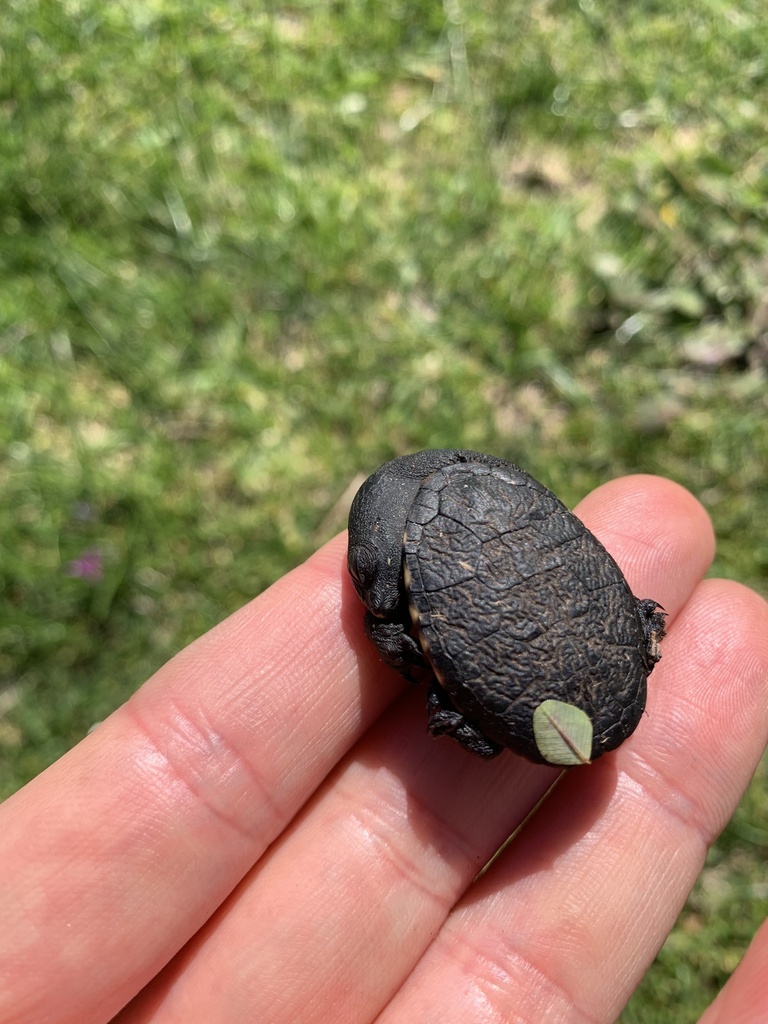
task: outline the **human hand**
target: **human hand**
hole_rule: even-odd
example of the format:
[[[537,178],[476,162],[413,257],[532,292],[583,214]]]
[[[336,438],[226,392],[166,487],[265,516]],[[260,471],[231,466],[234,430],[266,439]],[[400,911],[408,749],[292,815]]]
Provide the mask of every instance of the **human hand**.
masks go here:
[[[706,849],[734,811],[768,739],[768,607],[757,595],[733,582],[701,579],[712,557],[713,539],[706,513],[685,490],[655,477],[628,477],[597,489],[576,510],[619,561],[636,595],[657,597],[670,614],[662,659],[649,680],[648,711],[634,735],[616,752],[565,774],[534,817],[477,881],[475,875],[553,784],[558,772],[505,754],[488,763],[426,733],[425,695],[382,666],[362,631],[362,607],[344,570],[345,540],[341,537],[177,656],[77,747],[0,808],[0,1020],[21,1024],[124,1024],[358,1022],[385,1024],[614,1021],[669,931],[703,864]],[[763,926],[741,965],[701,1024],[763,1022],[768,1004],[768,930]]]

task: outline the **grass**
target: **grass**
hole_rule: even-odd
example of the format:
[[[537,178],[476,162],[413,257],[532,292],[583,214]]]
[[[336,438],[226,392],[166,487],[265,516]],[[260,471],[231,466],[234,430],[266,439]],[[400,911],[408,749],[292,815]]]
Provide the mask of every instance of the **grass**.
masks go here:
[[[0,794],[7,795],[64,752],[172,653],[259,591],[343,526],[350,481],[396,453],[444,445],[480,448],[513,458],[572,503],[606,477],[637,470],[667,474],[695,491],[711,512],[720,539],[715,571],[768,592],[768,539],[762,525],[768,494],[767,148],[767,29],[759,0],[708,0],[674,11],[662,4],[443,2],[229,3],[8,0],[0,14],[0,404],[0,580]],[[768,848],[764,771],[711,855],[701,883],[622,1022],[691,1021],[724,980],[768,907],[761,866]]]

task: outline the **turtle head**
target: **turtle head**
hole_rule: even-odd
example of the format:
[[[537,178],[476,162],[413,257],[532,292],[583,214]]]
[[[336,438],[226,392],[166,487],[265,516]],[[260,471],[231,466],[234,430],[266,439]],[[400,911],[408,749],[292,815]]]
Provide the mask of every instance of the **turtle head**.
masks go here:
[[[403,569],[403,540],[408,512],[425,476],[447,462],[457,461],[453,452],[426,452],[397,458],[383,465],[362,484],[352,503],[349,516],[349,537],[348,568],[357,592],[372,615],[380,619],[389,619],[395,615],[404,593]]]
[[[399,603],[402,591],[402,540],[398,546],[384,541],[382,533],[373,533],[366,542],[350,545],[348,553],[348,569],[356,590],[370,612],[378,618],[386,618],[392,615]]]
[[[352,503],[349,518],[348,568],[357,592],[371,614],[377,618],[386,619],[394,615],[403,593],[403,536],[407,511],[419,482],[413,480],[408,487],[385,471],[384,467],[363,484]]]

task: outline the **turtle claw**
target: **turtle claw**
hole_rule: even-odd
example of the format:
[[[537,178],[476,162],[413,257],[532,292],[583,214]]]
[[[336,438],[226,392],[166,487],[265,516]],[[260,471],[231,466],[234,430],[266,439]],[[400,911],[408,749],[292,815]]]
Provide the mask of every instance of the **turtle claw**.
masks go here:
[[[384,662],[398,671],[409,681],[418,682],[415,672],[426,667],[426,661],[417,640],[408,632],[406,627],[402,622],[381,620],[366,611],[364,622],[366,635],[373,641]]]
[[[427,702],[429,732],[435,737],[445,735],[449,736],[470,752],[486,759],[494,758],[504,750],[502,746],[488,739],[457,710],[451,701],[449,696],[439,683],[433,681],[428,689]]]

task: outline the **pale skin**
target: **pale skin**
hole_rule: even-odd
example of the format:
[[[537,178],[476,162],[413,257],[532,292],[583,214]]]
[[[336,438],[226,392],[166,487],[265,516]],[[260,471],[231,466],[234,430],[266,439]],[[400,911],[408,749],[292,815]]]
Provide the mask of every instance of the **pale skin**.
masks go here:
[[[489,763],[427,733],[423,694],[383,666],[362,632],[362,608],[345,573],[345,537],[337,537],[296,570],[173,659],[92,734],[0,808],[0,1021],[25,1024],[158,1024],[374,1022],[378,1024],[596,1024],[615,1020],[669,931],[701,868],[707,847],[732,815],[768,740],[768,606],[759,596],[734,582],[702,579],[713,554],[712,528],[702,507],[681,487],[654,477],[628,477],[600,487],[575,510],[617,558],[637,596],[657,598],[670,613],[662,660],[651,676],[647,713],[631,740],[593,765],[566,773],[533,818],[477,882],[474,876],[556,780],[557,770],[528,764],[506,752]],[[702,1024],[764,1023],[768,1004],[768,927],[763,927],[727,986],[701,1019]]]

